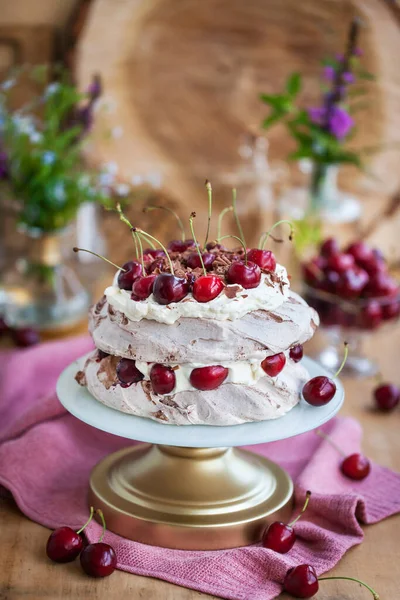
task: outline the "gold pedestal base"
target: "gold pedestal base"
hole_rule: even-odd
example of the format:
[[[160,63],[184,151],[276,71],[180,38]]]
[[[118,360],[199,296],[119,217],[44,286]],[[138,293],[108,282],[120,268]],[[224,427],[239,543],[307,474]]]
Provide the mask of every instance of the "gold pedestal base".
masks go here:
[[[107,457],[95,467],[91,475],[89,500],[90,504],[103,510],[108,529],[126,538],[152,545],[170,548],[212,550],[248,545],[259,541],[266,526],[270,521],[287,519],[291,510],[293,485],[289,475],[273,462],[252,453],[234,448],[187,448],[146,444],[122,450]]]

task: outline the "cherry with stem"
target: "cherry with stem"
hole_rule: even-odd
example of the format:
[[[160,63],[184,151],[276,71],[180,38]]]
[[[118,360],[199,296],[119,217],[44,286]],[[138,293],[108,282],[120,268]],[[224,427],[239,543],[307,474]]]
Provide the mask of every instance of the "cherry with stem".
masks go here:
[[[305,401],[314,406],[321,406],[325,405],[332,400],[336,392],[336,384],[332,379],[325,376],[316,376],[309,380],[304,386],[302,392]],[[336,378],[341,372],[346,362],[348,355],[348,345],[346,341],[343,346],[345,347],[343,360],[339,368],[333,377]]]
[[[64,563],[71,562],[76,559],[83,549],[83,538],[81,534],[91,521],[94,514],[94,510],[92,506],[90,509],[90,515],[86,523],[77,531],[75,531],[71,528],[66,526],[55,529],[48,538],[46,549],[47,556],[53,561],[59,563]]]
[[[98,542],[87,545],[82,552],[80,556],[80,564],[87,575],[98,578],[111,575],[114,571],[117,565],[117,559],[115,551],[110,545],[103,542],[106,529],[106,525],[103,513],[99,508],[96,512],[101,518],[103,529],[101,536]]]
[[[371,468],[370,461],[366,457],[359,453],[354,453],[347,456],[343,451],[330,437],[325,434],[322,430],[318,429],[315,433],[328,442],[331,446],[335,448],[337,452],[343,456],[343,460],[341,463],[340,468],[343,475],[352,480],[363,480],[369,475]]]
[[[196,212],[192,212],[189,221],[191,231],[193,239],[195,242],[203,272],[203,276],[199,277],[193,284],[193,297],[199,302],[209,302],[218,296],[221,292],[224,286],[224,285],[220,277],[213,275],[208,275],[204,263],[201,251],[197,243],[194,228],[193,221],[196,216]]]
[[[307,509],[311,495],[311,491],[306,491],[306,498],[303,506],[299,514],[293,521],[288,524],[285,524],[281,522],[274,522],[268,527],[263,536],[262,541],[263,547],[270,549],[281,554],[285,554],[291,550],[297,538],[294,528],[295,525]]]
[[[235,219],[239,234],[240,239],[241,238],[244,249],[245,254],[246,256],[246,243],[243,231],[238,214],[237,209],[236,203],[237,199],[237,192],[236,188],[232,188],[232,207]]]
[[[89,250],[77,247],[73,247],[73,252],[77,253],[80,252],[85,252],[95,256],[99,258],[113,266],[118,270],[123,271],[121,272],[126,272],[129,270],[119,266],[103,256]]]
[[[269,231],[263,233],[260,237],[258,248],[262,250],[264,249],[268,238],[271,237],[271,233],[275,228],[284,223],[289,225],[290,227],[289,241],[292,241],[294,236],[294,228],[292,222],[291,222],[287,220],[281,220],[277,222],[268,230]],[[283,242],[283,240],[279,239],[273,238],[275,242]]]

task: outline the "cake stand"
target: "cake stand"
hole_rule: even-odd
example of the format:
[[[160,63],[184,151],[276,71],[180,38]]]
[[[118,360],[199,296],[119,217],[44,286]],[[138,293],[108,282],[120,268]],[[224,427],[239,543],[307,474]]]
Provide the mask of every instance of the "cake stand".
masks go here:
[[[279,419],[233,426],[171,425],[119,412],[102,404],[74,380],[76,372],[82,368],[86,356],[66,368],[59,378],[57,392],[60,401],[69,412],[82,421],[96,428],[118,436],[147,443],[129,447],[107,456],[92,471],[89,488],[89,504],[102,509],[109,529],[127,538],[148,544],[170,548],[212,550],[242,546],[258,542],[268,522],[288,519],[292,506],[293,482],[285,471],[270,460],[237,447],[275,441],[295,436],[316,428],[329,420],[339,411],[344,399],[344,392],[340,382],[336,380],[337,392],[332,401],[324,407],[312,407],[303,400],[287,414]],[[307,357],[302,360],[311,375],[331,375]]]

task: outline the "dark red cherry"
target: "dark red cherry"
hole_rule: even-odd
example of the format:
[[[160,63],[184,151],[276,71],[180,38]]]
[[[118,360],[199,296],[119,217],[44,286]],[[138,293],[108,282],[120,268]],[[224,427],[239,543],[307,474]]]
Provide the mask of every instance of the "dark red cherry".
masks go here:
[[[165,253],[164,251],[160,249],[147,248],[143,251],[143,255],[145,256],[147,255],[153,258],[153,259],[165,257]]]
[[[193,284],[193,296],[197,301],[202,303],[211,301],[215,298],[221,293],[224,288],[224,283],[218,276],[208,275],[199,277]]]
[[[336,254],[329,257],[327,261],[327,267],[337,272],[343,272],[349,269],[354,267],[355,263],[354,257],[350,254]]]
[[[373,251],[365,242],[361,241],[357,241],[349,245],[346,250],[346,254],[351,254],[354,258],[358,265],[364,268],[364,263],[369,261],[375,258]]]
[[[258,265],[262,269],[271,272],[275,272],[276,266],[276,259],[274,255],[271,251],[267,250],[255,249],[250,249],[247,253],[247,259]]]
[[[371,300],[361,307],[359,312],[358,319],[358,323],[361,328],[371,330],[375,329],[381,324],[382,318],[382,308],[379,302],[375,300]]]
[[[353,453],[355,454],[350,455],[343,460],[341,464],[341,470],[344,475],[349,478],[355,480],[361,480],[365,478],[369,475],[371,467],[370,462],[366,457],[358,453]]]
[[[143,269],[141,263],[134,261],[130,261],[121,266],[126,271],[120,271],[118,275],[118,288],[131,291],[133,282],[139,277],[143,275]]]
[[[382,317],[384,321],[389,320],[397,318],[400,314],[400,301],[397,299],[394,300],[389,302],[382,303],[381,307],[382,309]]]
[[[80,562],[83,569],[87,575],[98,578],[108,576],[112,574],[116,568],[117,564],[117,559],[115,551],[110,545],[103,542],[97,542],[99,543],[90,544],[84,548],[80,556]]]
[[[319,587],[318,578],[315,570],[311,565],[302,564],[288,570],[284,579],[283,590],[296,598],[310,598],[318,592]]]
[[[379,272],[370,278],[369,282],[365,289],[365,296],[375,298],[382,297],[389,297],[396,296],[399,292],[399,287],[396,283],[391,276],[384,272]]]
[[[302,392],[304,399],[310,404],[314,406],[322,406],[330,402],[336,393],[336,386],[333,380],[325,376],[316,376],[308,381],[304,386]]]
[[[160,304],[165,305],[182,300],[188,293],[190,288],[188,281],[184,278],[177,277],[171,273],[160,273],[157,277],[154,283],[153,290],[153,295],[156,301]]]
[[[161,364],[154,364],[151,369],[150,374],[150,380],[152,385],[153,391],[157,394],[168,394],[172,392],[175,387],[176,383],[176,379],[175,374],[172,368]]]
[[[151,274],[157,269],[161,271],[163,271],[166,266],[167,263],[165,262],[164,258],[160,257],[158,257],[147,267],[147,271],[150,275]]]
[[[215,366],[210,366],[193,369],[190,375],[190,382],[194,388],[201,390],[213,390],[220,386],[228,376],[229,370],[222,366],[219,365]]]
[[[258,265],[248,261],[247,265],[241,261],[235,261],[230,266],[226,275],[226,279],[229,284],[238,284],[247,289],[255,288],[259,285],[261,277],[261,271]]]
[[[52,532],[48,539],[46,549],[47,556],[53,561],[59,563],[73,562],[81,552],[83,547],[83,539],[81,535],[69,527],[64,526],[57,529]]]
[[[169,242],[167,248],[172,252],[177,252],[182,253],[186,251],[188,249],[192,247],[195,247],[195,242],[191,239],[183,241],[181,240],[173,240]]]
[[[330,257],[336,254],[339,254],[340,250],[339,244],[338,243],[336,239],[332,238],[328,238],[323,242],[322,243],[320,247],[320,254],[324,257]]]
[[[337,293],[345,299],[352,299],[357,298],[368,284],[369,280],[368,274],[362,269],[356,266],[343,272],[342,272],[339,280],[337,284]]]
[[[326,259],[322,257],[316,257],[307,263],[302,265],[303,277],[307,284],[313,287],[318,287],[324,276],[323,271],[326,267]]]
[[[340,278],[340,273],[334,270],[325,267],[324,272],[323,280],[319,282],[318,289],[331,293],[336,293],[336,287]]]
[[[206,243],[206,250],[209,251],[214,249],[219,250],[224,249],[226,248],[222,245],[214,241],[213,241]]]
[[[16,329],[10,329],[11,335],[14,342],[17,346],[22,347],[27,347],[32,346],[40,342],[40,337],[39,333],[35,330],[27,327],[28,328]]]
[[[284,353],[280,353],[267,357],[261,362],[261,366],[265,373],[271,377],[275,377],[282,371],[284,367],[286,362],[286,358]]]
[[[380,384],[374,391],[374,397],[377,408],[382,411],[387,412],[392,410],[399,404],[400,398],[400,389],[398,386],[391,384]]]
[[[303,346],[300,344],[295,344],[297,345],[291,347],[289,351],[289,357],[296,363],[300,361],[303,357]]]
[[[281,522],[273,522],[268,528],[264,534],[262,540],[263,547],[273,550],[281,554],[285,554],[291,550],[296,540],[296,534],[294,530],[291,526]]]
[[[144,376],[135,366],[135,361],[130,359],[125,358],[121,358],[117,365],[116,370],[117,376],[120,382],[126,386],[136,383],[142,380]]]
[[[189,256],[187,260],[187,266],[193,269],[202,268],[202,264],[201,263],[199,254],[196,252],[192,252]],[[207,252],[202,254],[202,259],[206,270],[210,270],[215,259],[217,255]]]
[[[157,275],[153,274],[152,275],[141,277],[135,280],[132,286],[132,290],[131,299],[137,301],[144,300],[148,298],[151,294],[153,289],[155,279],[156,279]]]

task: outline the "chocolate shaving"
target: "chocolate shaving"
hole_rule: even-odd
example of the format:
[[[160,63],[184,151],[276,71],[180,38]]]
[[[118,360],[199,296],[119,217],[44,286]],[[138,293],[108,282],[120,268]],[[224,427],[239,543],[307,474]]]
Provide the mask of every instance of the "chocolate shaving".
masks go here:
[[[160,410],[155,413],[152,413],[152,416],[157,419],[164,421],[168,421],[168,417]]]
[[[241,286],[237,285],[231,285],[224,288],[223,293],[230,299],[236,298],[241,289],[242,289]]]
[[[85,372],[81,370],[77,372],[75,376],[75,379],[79,385],[84,386],[88,385],[87,384],[85,373]]]

